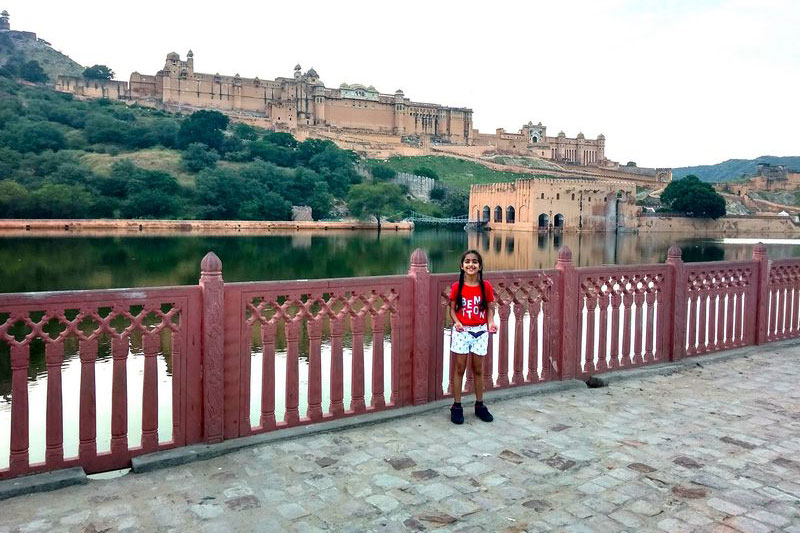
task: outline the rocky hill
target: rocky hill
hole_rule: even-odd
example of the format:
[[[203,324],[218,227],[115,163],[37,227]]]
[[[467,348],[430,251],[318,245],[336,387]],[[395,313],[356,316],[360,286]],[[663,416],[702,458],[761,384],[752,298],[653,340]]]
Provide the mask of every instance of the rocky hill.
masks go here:
[[[59,75],[80,76],[85,68],[69,57],[53,49],[51,45],[42,39],[38,38],[32,33],[11,30],[0,32],[0,65],[5,65],[8,60],[15,56],[20,56],[23,61],[36,60],[48,76],[50,81],[54,83]]]
[[[732,159],[713,165],[706,165],[676,168],[673,169],[673,179],[679,179],[691,174],[695,175],[703,181],[712,182],[722,182],[736,180],[756,175],[757,165],[763,163],[774,165],[784,165],[793,170],[800,170],[800,156],[779,157],[775,156],[761,156],[755,159],[748,160],[742,159]]]

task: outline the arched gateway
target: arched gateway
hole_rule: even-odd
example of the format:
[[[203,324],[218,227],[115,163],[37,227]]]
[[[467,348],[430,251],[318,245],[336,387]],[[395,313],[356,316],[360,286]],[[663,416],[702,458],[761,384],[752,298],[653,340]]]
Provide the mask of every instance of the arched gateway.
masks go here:
[[[539,215],[538,220],[538,225],[539,229],[547,229],[549,225],[549,216],[545,213],[543,213]]]

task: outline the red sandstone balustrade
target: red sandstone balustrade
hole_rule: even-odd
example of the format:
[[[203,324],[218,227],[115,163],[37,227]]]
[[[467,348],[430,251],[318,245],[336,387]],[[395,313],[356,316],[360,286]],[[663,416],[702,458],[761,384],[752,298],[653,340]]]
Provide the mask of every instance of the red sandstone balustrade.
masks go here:
[[[122,468],[136,455],[199,442],[210,442],[440,399],[451,395],[448,302],[455,274],[429,274],[426,253],[418,249],[412,254],[409,275],[285,282],[223,283],[221,261],[211,252],[202,260],[199,286],[191,287],[0,295],[0,341],[9,351],[11,374],[11,431],[8,467],[0,470],[0,479],[78,465],[91,472]],[[483,380],[487,391],[573,378],[770,341],[800,336],[800,258],[768,261],[764,245],[756,245],[752,260],[683,264],[679,247],[671,247],[665,264],[574,268],[569,248],[560,249],[555,270],[485,272],[496,291],[498,332],[491,335]],[[29,375],[32,350],[43,355],[47,377],[43,462],[30,463]],[[110,357],[111,414],[110,435],[97,435],[98,378],[107,374],[96,370]],[[62,374],[71,361],[81,366],[77,414],[64,408]],[[132,407],[128,402],[130,363],[143,360],[142,400]],[[77,455],[65,456],[64,421],[78,421]],[[170,358],[171,397],[159,397],[159,360]],[[141,435],[128,436],[128,411],[141,408]],[[159,428],[158,415],[165,408],[172,410],[172,428]],[[474,391],[474,376],[468,372],[464,390]],[[110,438],[110,449],[98,451],[98,442]],[[260,372],[252,377],[252,362],[261,359]],[[171,440],[159,439],[159,431],[171,429]]]
[[[0,294],[0,341],[10,348],[12,377],[10,455],[7,469],[0,469],[0,479],[26,474],[80,465],[89,473],[124,468],[136,455],[197,442],[201,439],[199,367],[187,363],[200,348],[199,333],[200,292],[198,287],[10,294]],[[31,355],[43,351],[47,369],[44,462],[30,462],[28,383]],[[98,451],[96,407],[101,400],[95,378],[100,344],[111,357],[111,422],[109,435],[102,435],[104,441],[110,440],[110,450]],[[172,408],[172,428],[158,428],[157,359],[159,352],[171,355],[172,397],[161,409]],[[135,354],[131,347],[142,338],[144,347],[144,382],[142,400],[138,406],[128,404],[126,364]],[[67,346],[69,358],[80,363],[80,381],[77,413],[64,409],[62,373],[67,364],[65,352]],[[141,446],[128,445],[128,409],[141,409],[142,417]],[[64,421],[78,426],[77,456],[65,456]],[[159,429],[172,436],[169,440],[158,440]]]

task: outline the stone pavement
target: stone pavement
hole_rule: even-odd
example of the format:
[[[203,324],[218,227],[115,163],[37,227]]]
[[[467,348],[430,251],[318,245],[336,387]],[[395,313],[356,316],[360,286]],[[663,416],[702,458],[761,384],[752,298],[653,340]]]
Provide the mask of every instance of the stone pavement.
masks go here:
[[[0,501],[0,531],[355,531],[639,531],[800,532],[800,344],[781,343],[748,350],[746,355],[714,363],[698,358],[696,366],[670,376],[652,375],[614,382],[607,388],[584,389],[492,402],[489,394],[486,401],[496,416],[493,424],[482,423],[469,413],[465,426],[451,425],[446,408],[384,423],[257,446],[206,461]]]

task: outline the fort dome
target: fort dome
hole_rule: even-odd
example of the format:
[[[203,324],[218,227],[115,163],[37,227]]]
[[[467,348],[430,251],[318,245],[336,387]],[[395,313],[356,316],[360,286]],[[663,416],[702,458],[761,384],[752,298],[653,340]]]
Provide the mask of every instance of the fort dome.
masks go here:
[[[166,59],[169,60],[176,60],[176,61],[180,59],[180,55],[175,52],[170,52],[169,54],[168,52]]]
[[[310,68],[306,74],[310,77],[318,77],[318,75],[315,69],[313,67],[311,68]]]
[[[558,137],[565,137],[565,132],[564,134],[563,130],[558,133]]]
[[[579,139],[585,139],[585,137],[583,133],[581,132],[579,132],[576,138]]]
[[[297,64],[294,69],[294,70],[298,71],[301,70],[301,65],[299,64]]]
[[[600,133],[597,137],[598,140],[605,140],[605,138],[604,134]]]
[[[187,53],[187,58],[192,58],[193,56],[193,51],[190,49]]]

